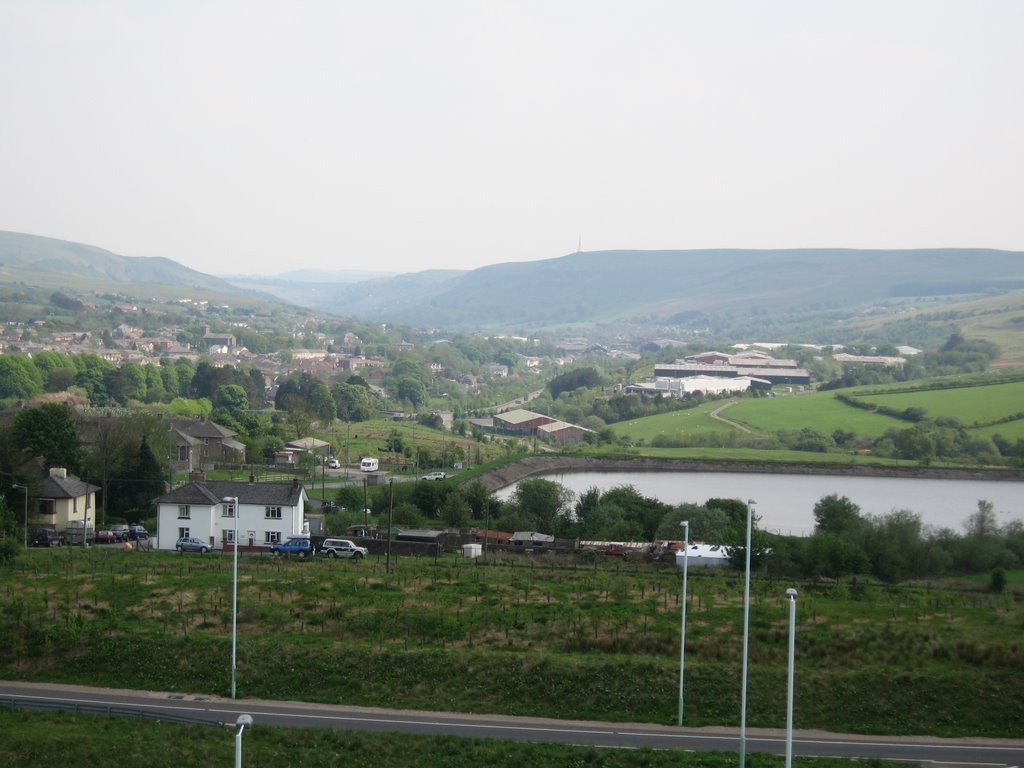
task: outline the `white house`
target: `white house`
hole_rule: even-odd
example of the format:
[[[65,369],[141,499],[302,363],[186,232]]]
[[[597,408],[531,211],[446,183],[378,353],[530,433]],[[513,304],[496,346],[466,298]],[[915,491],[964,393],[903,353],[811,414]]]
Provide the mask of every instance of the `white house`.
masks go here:
[[[242,549],[267,547],[303,532],[306,495],[304,486],[297,479],[289,483],[255,483],[228,481],[195,480],[172,490],[156,499],[158,549],[174,550],[177,538],[190,537],[206,540],[214,549],[222,549],[233,541],[236,525],[234,504],[223,500],[238,498],[237,528]]]

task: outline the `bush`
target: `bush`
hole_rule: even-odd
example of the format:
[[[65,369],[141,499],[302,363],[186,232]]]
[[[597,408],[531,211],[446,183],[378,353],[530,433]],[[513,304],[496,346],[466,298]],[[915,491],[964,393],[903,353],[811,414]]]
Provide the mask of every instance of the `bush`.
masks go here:
[[[13,562],[22,546],[13,538],[7,537],[0,541],[0,565],[6,565]]]

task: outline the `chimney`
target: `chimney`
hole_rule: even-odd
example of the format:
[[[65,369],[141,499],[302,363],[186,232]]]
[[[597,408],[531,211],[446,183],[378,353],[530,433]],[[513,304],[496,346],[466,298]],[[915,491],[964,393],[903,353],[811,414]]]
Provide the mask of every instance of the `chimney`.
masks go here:
[[[297,490],[299,483],[297,476],[296,478],[293,478],[292,488]]]
[[[205,471],[201,470],[192,470],[189,474],[189,480],[192,482],[198,482],[205,481],[206,479]]]
[[[67,479],[67,472],[66,468],[62,467],[51,467],[49,470],[49,477]]]

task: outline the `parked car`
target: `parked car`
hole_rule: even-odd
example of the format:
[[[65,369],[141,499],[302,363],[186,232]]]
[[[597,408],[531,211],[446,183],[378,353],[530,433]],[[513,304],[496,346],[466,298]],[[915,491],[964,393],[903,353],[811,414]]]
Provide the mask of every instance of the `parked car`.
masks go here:
[[[435,471],[422,476],[421,479],[424,480],[444,480],[447,476],[445,472],[441,471]]]
[[[209,544],[201,539],[192,537],[186,537],[177,539],[175,549],[180,552],[194,552],[207,553],[211,548]]]
[[[356,560],[360,559],[368,554],[367,548],[355,544],[350,540],[344,539],[326,538],[320,548],[321,554],[333,558],[350,558]]]
[[[35,533],[32,540],[32,546],[39,547],[47,547],[62,546],[65,542],[64,536],[60,534],[56,531],[51,529],[38,529]]]
[[[148,532],[143,525],[131,525],[129,528],[129,539],[133,541],[144,540],[148,540],[149,536]]]
[[[282,543],[275,544],[271,548],[271,553],[273,556],[290,555],[295,555],[300,558],[304,558],[317,552],[316,544],[310,539],[306,537],[293,537]]]
[[[336,457],[330,456],[327,461],[327,467],[333,469],[338,469],[342,467],[339,461]]]
[[[94,537],[94,542],[97,544],[119,543],[120,539],[112,530],[98,530]]]
[[[123,542],[129,540],[129,526],[126,524],[112,524],[110,527],[110,531],[116,536],[118,540]]]

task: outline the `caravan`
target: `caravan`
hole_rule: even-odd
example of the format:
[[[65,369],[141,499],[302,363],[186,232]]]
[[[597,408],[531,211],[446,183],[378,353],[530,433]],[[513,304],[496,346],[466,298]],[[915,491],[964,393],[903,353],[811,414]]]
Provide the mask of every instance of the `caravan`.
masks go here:
[[[378,470],[379,466],[379,461],[377,458],[367,457],[363,457],[360,463],[360,469],[364,472],[373,472]]]

